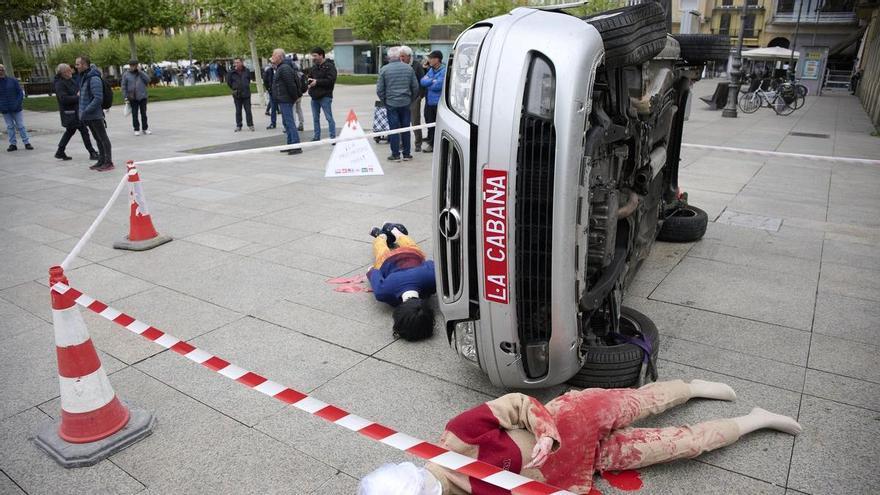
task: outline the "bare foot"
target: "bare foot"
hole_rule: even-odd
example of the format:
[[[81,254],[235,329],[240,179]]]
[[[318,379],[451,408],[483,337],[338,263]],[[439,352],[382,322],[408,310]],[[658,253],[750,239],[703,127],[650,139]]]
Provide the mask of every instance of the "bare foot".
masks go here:
[[[799,435],[803,430],[802,426],[794,419],[790,417],[770,412],[758,407],[752,409],[749,415],[761,422],[763,428],[769,428],[784,432],[793,435]]]
[[[719,400],[732,401],[736,400],[736,393],[731,387],[723,383],[717,382],[713,382],[695,379],[689,383],[694,398],[703,398]]]

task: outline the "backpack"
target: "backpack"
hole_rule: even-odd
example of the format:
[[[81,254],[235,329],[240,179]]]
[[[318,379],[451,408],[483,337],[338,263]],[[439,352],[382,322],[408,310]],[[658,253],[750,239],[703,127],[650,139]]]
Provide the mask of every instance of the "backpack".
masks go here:
[[[104,110],[110,109],[113,103],[113,92],[112,88],[107,80],[101,77],[101,81],[103,86],[103,98],[101,106]]]

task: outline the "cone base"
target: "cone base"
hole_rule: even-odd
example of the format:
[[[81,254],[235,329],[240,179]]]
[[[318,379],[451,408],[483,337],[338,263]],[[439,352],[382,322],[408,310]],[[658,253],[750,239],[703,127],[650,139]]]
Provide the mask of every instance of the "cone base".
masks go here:
[[[133,444],[152,433],[156,421],[152,413],[141,409],[130,408],[130,418],[127,425],[123,429],[108,437],[95,442],[78,444],[66,442],[58,435],[59,421],[52,422],[41,425],[34,440],[35,444],[62,466],[66,468],[84,467],[93,465],[115,453]]]
[[[171,241],[173,239],[169,236],[162,235],[158,235],[154,238],[140,241],[130,241],[127,236],[122,240],[114,242],[113,248],[117,249],[136,251],[145,251],[154,248]]]

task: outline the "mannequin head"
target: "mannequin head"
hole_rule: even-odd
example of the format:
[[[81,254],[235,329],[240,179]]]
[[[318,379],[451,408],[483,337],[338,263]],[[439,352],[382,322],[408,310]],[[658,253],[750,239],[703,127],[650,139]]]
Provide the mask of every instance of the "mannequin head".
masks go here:
[[[394,334],[408,341],[417,341],[429,338],[433,334],[434,318],[434,312],[426,301],[415,296],[404,301],[393,310],[393,328]]]
[[[426,469],[420,468],[409,462],[397,464],[385,464],[363,478],[358,487],[357,495],[441,495],[442,488],[438,480]]]

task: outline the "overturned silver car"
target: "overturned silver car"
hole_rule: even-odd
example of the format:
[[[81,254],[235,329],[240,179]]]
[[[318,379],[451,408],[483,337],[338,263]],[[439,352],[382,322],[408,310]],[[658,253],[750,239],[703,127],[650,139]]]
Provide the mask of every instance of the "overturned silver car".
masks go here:
[[[658,236],[665,241],[694,241],[706,232],[706,213],[688,205],[677,184],[680,143],[690,87],[707,57],[718,51],[718,39],[678,41],[666,33],[665,14],[659,4],[649,2],[582,19],[561,11],[520,8],[472,26],[460,35],[450,57],[444,94],[438,110],[434,163],[434,251],[439,301],[450,342],[462,357],[481,368],[496,385],[513,388],[542,388],[567,381],[578,386],[624,387],[653,376],[658,344],[657,329],[647,317],[620,304],[622,295]]]

